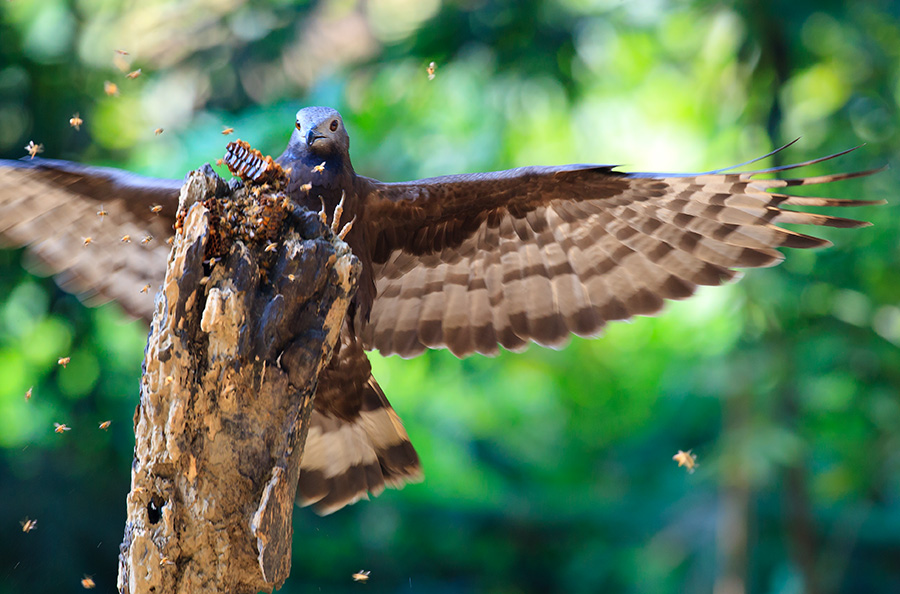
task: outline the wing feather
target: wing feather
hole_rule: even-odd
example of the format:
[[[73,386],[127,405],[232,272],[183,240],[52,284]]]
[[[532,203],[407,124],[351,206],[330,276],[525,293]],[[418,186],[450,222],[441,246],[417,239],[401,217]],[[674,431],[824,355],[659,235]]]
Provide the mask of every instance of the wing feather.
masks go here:
[[[830,245],[828,241],[779,226],[787,224],[856,228],[868,223],[836,216],[788,210],[784,206],[861,206],[880,202],[796,196],[769,191],[792,186],[831,182],[871,174],[875,170],[790,179],[758,179],[759,174],[788,170],[826,160],[839,154],[794,165],[740,173],[727,169],[701,174],[625,174],[606,166],[531,167],[488,174],[434,178],[401,184],[374,184],[367,202],[368,230],[377,295],[368,321],[359,321],[365,346],[385,353],[413,357],[427,348],[447,348],[460,357],[476,352],[493,356],[501,348],[520,351],[531,342],[553,347],[563,344],[571,334],[595,337],[609,321],[659,313],[666,300],[689,298],[700,285],[719,285],[738,276],[737,268],[772,266],[783,260],[779,247],[811,248]]]
[[[112,300],[117,300],[130,315],[147,319],[152,315],[154,291],[140,292],[143,286],[159,287],[164,277],[168,247],[165,240],[173,233],[172,227],[177,209],[180,182],[144,177],[113,169],[83,166],[61,161],[35,159],[24,161],[0,161],[0,245],[12,247],[27,246],[26,261],[30,268],[41,274],[55,274],[57,282],[64,290],[75,293],[90,305],[97,305]],[[151,206],[162,206],[160,213],[151,212]],[[131,243],[121,241],[124,235],[132,236]],[[153,239],[142,243],[145,236]]]

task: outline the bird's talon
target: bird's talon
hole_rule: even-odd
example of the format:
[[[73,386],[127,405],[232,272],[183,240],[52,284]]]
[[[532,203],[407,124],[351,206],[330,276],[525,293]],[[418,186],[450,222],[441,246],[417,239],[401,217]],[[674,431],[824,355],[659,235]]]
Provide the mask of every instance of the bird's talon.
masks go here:
[[[321,203],[321,208],[318,214],[320,219],[323,224],[327,225],[328,223],[327,218],[327,214],[323,197],[319,195],[320,205]]]
[[[343,212],[343,208],[345,197],[345,193],[343,190],[342,193],[341,198],[334,211],[334,216],[331,224],[331,228],[333,233],[338,233],[338,230]]]
[[[351,230],[356,219],[355,215],[352,220],[345,225],[344,226],[337,235],[338,239],[343,240],[350,231]]]

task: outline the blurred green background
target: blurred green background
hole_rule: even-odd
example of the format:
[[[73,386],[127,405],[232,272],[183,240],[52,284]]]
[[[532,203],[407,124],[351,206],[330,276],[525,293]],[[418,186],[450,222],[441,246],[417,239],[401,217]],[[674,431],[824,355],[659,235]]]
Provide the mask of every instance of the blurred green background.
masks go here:
[[[895,1],[524,0],[386,0],[291,3],[285,0],[123,1],[109,0],[5,0],[0,3],[0,156],[18,159],[31,139],[46,146],[44,155],[174,177],[220,157],[227,141],[239,136],[269,154],[281,154],[299,106],[329,104],[344,113],[357,172],[388,181],[526,165],[577,162],[622,163],[627,170],[700,171],[741,162],[802,135],[776,162],[797,161],[868,143],[849,156],[807,170],[811,173],[895,165],[876,176],[815,189],[822,195],[889,200],[892,205],[852,213],[877,225],[863,230],[815,230],[837,244],[826,251],[790,253],[782,267],[749,272],[741,282],[671,305],[662,317],[612,325],[600,340],[575,340],[566,348],[460,361],[441,351],[409,361],[373,357],[375,372],[422,457],[427,480],[322,518],[296,510],[293,573],[283,592],[417,592],[880,593],[900,591],[900,295],[897,203],[900,93],[900,5]],[[111,305],[89,310],[50,281],[25,272],[21,249],[0,251],[0,593],[80,591],[82,575],[92,575],[100,592],[114,591],[133,444],[132,422],[146,328]],[[690,448],[699,456],[696,474],[677,467],[671,455]],[[133,81],[113,64],[119,48],[129,68],[143,70]],[[27,517],[38,519],[38,529],[25,535],[18,524]],[[352,583],[350,573],[371,570],[368,584]],[[80,132],[67,125],[75,111],[85,120]],[[119,96],[104,95],[104,80],[118,84]],[[67,423],[73,430],[57,436],[52,423]],[[65,372],[55,362],[62,354],[72,358]],[[425,73],[431,60],[438,66],[433,81]]]

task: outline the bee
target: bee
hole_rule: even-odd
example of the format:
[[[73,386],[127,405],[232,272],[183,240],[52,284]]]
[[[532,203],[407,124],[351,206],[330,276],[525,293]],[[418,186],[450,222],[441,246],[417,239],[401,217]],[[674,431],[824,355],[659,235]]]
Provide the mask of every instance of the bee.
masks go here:
[[[267,245],[264,251],[267,252],[273,252],[277,249],[278,245],[277,243],[272,242]]]
[[[93,238],[89,236],[83,238],[83,246],[86,247],[92,243],[93,242]]]
[[[152,235],[145,235],[141,240],[141,244],[147,245],[151,240],[152,241],[153,239]]]
[[[151,212],[157,214],[161,211],[163,207],[162,206],[157,204],[150,207]]]
[[[60,434],[64,433],[65,431],[69,431],[72,429],[65,424],[63,422],[62,424],[55,421],[54,426],[55,427],[54,432]]]
[[[116,48],[115,52],[120,55],[126,56],[129,55],[129,52],[125,50],[117,49]]]
[[[222,130],[221,134],[224,135],[229,135],[233,133],[235,128],[231,127],[226,127]]]
[[[70,361],[70,357],[66,356],[68,357],[61,357],[59,358],[57,363],[63,367],[64,369],[68,365]]]
[[[103,422],[99,423],[99,429],[103,430],[107,430],[111,424],[111,420],[108,420]]]
[[[304,183],[306,184],[302,184],[299,188],[301,191],[306,192],[308,193],[312,188],[312,184],[310,183]]]
[[[151,287],[151,284],[149,283],[145,285],[140,289],[140,293],[147,293]]]
[[[371,572],[367,570],[361,570],[352,574],[352,577],[355,582],[368,582]]]
[[[673,460],[678,462],[679,467],[685,466],[688,472],[692,474],[695,470],[697,464],[696,459],[698,457],[689,450],[687,452],[680,450],[673,456]]]
[[[173,376],[170,375],[166,377],[164,381],[164,385],[168,386],[174,382],[174,380]]]
[[[101,220],[109,214],[101,204],[100,210],[96,213],[97,215]]]
[[[130,79],[135,79],[142,75],[142,70],[139,68],[135,70],[130,72],[125,76]]]
[[[224,162],[224,158],[220,158],[216,160],[216,165],[218,166],[222,166]]]
[[[43,152],[44,148],[42,144],[37,144],[33,141],[29,141],[28,145],[25,146],[25,150],[29,153],[31,160],[38,154]]]
[[[293,282],[295,279],[295,275],[293,274],[288,274],[287,276],[289,280]]]
[[[317,165],[312,168],[312,171],[316,173],[322,173],[325,169],[326,162],[324,160],[321,164]]]
[[[164,132],[164,129],[160,127],[155,129],[154,134],[158,136]]]
[[[37,525],[37,519],[29,519],[27,516],[20,524],[24,533],[28,533],[35,529]]]
[[[175,237],[174,236],[170,236],[166,241],[167,245],[173,245]]]
[[[428,80],[432,80],[436,77],[435,76],[436,65],[434,61],[431,61],[426,70],[428,76]]]
[[[170,559],[166,556],[164,556],[160,559],[159,566],[161,567],[165,565],[173,565],[176,563]]]
[[[33,386],[26,391],[25,396],[25,400],[28,401],[32,396],[32,394]]]
[[[116,84],[109,81],[104,81],[104,91],[107,96],[118,96],[118,87]]]
[[[113,56],[113,63],[120,71],[124,73],[129,71],[130,66],[129,61],[124,58],[122,54],[117,54]]]
[[[120,241],[123,243],[130,243],[131,241],[131,236],[127,234],[125,235],[123,235]]]
[[[91,576],[85,575],[81,581],[82,587],[86,589],[93,589],[96,585],[94,581]]]
[[[83,119],[79,117],[79,113],[76,112],[69,120],[69,125],[77,130],[80,130],[80,127],[83,123]]]

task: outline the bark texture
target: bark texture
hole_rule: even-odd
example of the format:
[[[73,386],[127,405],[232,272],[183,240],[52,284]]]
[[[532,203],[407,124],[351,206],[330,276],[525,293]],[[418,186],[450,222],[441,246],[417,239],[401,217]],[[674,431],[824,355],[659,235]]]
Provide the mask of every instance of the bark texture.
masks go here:
[[[318,373],[326,366],[339,335],[359,272],[359,263],[312,212],[289,208],[274,251],[265,251],[266,241],[235,240],[218,263],[205,262],[209,240],[222,241],[216,227],[224,222],[203,205],[211,200],[230,201],[246,188],[225,184],[208,166],[190,175],[181,191],[180,208],[186,215],[169,257],[165,282],[158,295],[143,367],[140,402],[134,418],[136,441],[124,539],[120,549],[118,588],[122,594],[236,593],[270,591],[281,586],[290,572],[292,516],[299,469]]]

